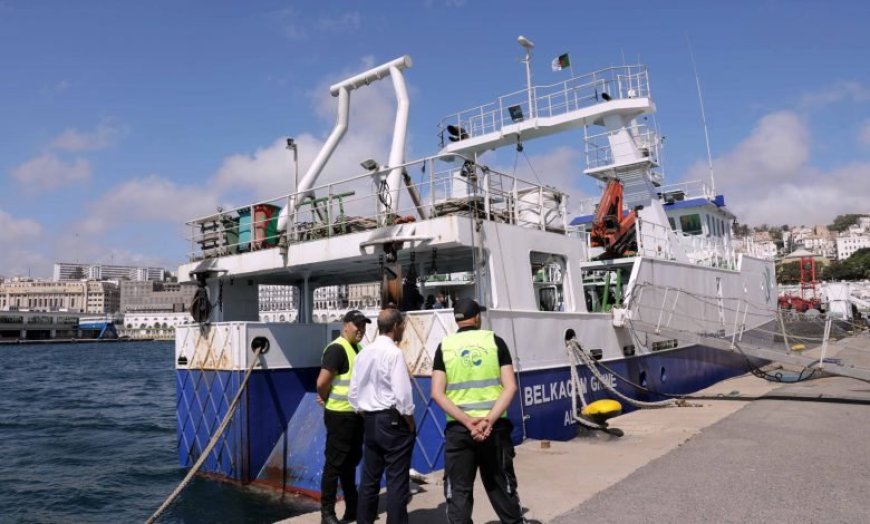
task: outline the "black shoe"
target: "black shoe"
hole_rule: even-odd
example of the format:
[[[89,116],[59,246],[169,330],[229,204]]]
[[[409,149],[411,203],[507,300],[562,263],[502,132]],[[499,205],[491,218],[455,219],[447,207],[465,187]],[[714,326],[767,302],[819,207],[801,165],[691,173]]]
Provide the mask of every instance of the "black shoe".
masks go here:
[[[340,521],[334,513],[322,513],[321,524],[340,524]]]
[[[356,512],[351,512],[347,511],[340,521],[343,524],[347,524],[351,523],[356,522],[357,519]]]

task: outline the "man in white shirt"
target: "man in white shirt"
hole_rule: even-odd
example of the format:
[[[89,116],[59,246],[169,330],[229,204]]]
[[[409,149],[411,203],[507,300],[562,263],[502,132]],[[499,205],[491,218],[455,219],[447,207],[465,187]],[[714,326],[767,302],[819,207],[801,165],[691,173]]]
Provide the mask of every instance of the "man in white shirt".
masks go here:
[[[404,330],[404,319],[397,309],[384,309],[378,316],[379,336],[357,356],[348,394],[349,400],[354,409],[364,415],[365,438],[362,476],[359,488],[357,522],[361,524],[372,524],[377,517],[378,495],[382,475],[386,474],[387,486],[387,524],[404,524],[408,522],[407,504],[410,496],[409,473],[415,438],[414,405],[410,378],[403,355],[396,342],[401,341]]]

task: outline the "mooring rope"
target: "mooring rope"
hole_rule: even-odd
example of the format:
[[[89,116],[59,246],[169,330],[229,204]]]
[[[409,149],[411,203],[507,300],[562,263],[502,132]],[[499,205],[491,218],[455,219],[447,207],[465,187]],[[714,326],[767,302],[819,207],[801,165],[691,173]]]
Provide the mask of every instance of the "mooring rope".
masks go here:
[[[239,389],[230,405],[224,418],[209,442],[201,453],[199,458],[190,469],[185,477],[181,482],[154,513],[147,519],[146,524],[153,524],[161,515],[173,502],[181,492],[190,482],[208,457],[218,440],[226,429],[237,408],[243,393],[246,387],[253,370],[258,361],[260,354],[269,346],[258,346],[254,351],[254,356],[247,370]]]
[[[657,408],[672,407],[677,405],[673,399],[654,402],[643,401],[631,398],[625,395],[612,386],[603,376],[597,368],[597,362],[582,349],[576,339],[569,339],[566,343],[573,354],[580,356],[586,366],[597,380],[611,393],[628,403],[638,408],[654,409]]]

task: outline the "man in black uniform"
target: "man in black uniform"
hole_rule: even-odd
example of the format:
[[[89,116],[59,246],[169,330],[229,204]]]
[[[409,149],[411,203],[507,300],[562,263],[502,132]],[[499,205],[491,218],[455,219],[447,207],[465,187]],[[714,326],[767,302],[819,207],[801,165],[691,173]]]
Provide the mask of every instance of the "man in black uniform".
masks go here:
[[[341,522],[352,522],[356,520],[356,510],[358,502],[358,494],[355,479],[357,466],[361,460],[364,429],[362,417],[355,412],[348,399],[349,386],[357,353],[361,350],[360,343],[371,320],[367,318],[358,310],[353,310],[344,315],[342,334],[324,349],[321,369],[316,382],[318,402],[324,406],[324,419],[326,430],[325,460],[321,480],[321,524],[338,524],[335,508],[339,479],[344,493],[346,509],[345,515]]]
[[[454,316],[459,327],[458,332],[443,339],[434,356],[431,397],[444,410],[448,422],[445,432],[445,492],[448,520],[452,524],[471,524],[474,479],[478,468],[489,499],[501,522],[512,524],[525,522],[517,491],[517,482],[513,466],[514,449],[511,438],[512,424],[506,416],[506,411],[517,389],[511,356],[505,341],[490,331],[481,330],[480,312],[486,310],[472,299],[460,299],[454,303]]]

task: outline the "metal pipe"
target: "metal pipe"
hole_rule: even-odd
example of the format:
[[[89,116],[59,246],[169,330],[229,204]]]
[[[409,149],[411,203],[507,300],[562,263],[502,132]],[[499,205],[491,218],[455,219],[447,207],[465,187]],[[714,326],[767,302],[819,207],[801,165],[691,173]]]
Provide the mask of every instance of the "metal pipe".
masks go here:
[[[410,175],[404,170],[402,170],[402,177],[407,188],[410,196],[414,204],[421,219],[425,220],[429,218],[427,211],[416,188],[413,184]]]
[[[342,88],[349,90],[353,90],[383,78],[392,73],[391,69],[395,68],[401,70],[411,67],[414,63],[408,54],[359,74],[332,85],[330,89],[331,96],[337,96]]]
[[[392,79],[397,99],[397,109],[394,127],[394,133],[388,162],[391,169],[386,180],[386,190],[390,195],[388,202],[390,209],[385,210],[397,214],[399,210],[400,186],[404,170],[402,166],[404,162],[406,137],[409,114],[409,99],[404,78],[399,67],[392,66],[387,70]]]
[[[335,126],[327,140],[303,178],[299,183],[296,194],[291,197],[289,205],[280,211],[277,227],[279,231],[284,231],[287,226],[288,219],[291,209],[295,217],[295,211],[307,197],[314,196],[309,194],[311,188],[347,130],[349,118],[350,93],[348,89],[342,88],[339,92],[338,112]]]
[[[371,83],[391,74],[396,73],[413,65],[410,56],[406,55],[344,80],[330,87],[330,95],[338,97],[338,112],[335,126],[329,137],[297,187],[297,194],[292,198],[289,206],[280,212],[278,222],[278,231],[283,231],[287,228],[290,211],[294,212],[309,193],[321,172],[347,130],[349,115],[350,91]]]

